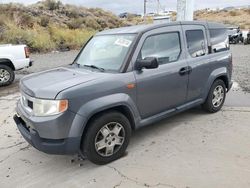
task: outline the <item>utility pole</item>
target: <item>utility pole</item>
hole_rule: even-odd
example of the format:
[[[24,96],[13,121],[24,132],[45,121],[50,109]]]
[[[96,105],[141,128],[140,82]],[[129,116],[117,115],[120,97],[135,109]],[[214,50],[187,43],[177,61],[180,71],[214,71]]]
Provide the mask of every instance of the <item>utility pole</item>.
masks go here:
[[[144,21],[146,21],[146,6],[147,0],[144,0],[144,17],[143,15]]]
[[[161,1],[157,0],[157,15],[159,15],[160,9],[160,2]]]
[[[194,4],[194,0],[177,0],[177,21],[193,21]]]

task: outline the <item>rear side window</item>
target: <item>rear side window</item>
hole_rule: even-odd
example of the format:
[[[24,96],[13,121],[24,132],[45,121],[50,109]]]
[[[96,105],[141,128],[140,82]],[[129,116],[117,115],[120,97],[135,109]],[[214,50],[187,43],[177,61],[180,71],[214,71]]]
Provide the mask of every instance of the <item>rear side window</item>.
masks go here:
[[[186,33],[187,46],[189,53],[192,57],[197,57],[202,56],[206,54],[205,39],[203,30],[187,30]]]
[[[208,30],[210,31],[210,36],[212,48],[212,50],[215,54],[216,53],[224,51],[229,50],[229,45],[228,34],[227,30],[222,28],[223,29],[212,29]]]
[[[147,57],[155,57],[157,58],[160,65],[176,61],[178,60],[181,52],[180,40],[179,33],[177,32],[174,32],[170,33],[166,33],[149,36],[145,41],[143,45],[140,53],[139,58],[143,59]]]

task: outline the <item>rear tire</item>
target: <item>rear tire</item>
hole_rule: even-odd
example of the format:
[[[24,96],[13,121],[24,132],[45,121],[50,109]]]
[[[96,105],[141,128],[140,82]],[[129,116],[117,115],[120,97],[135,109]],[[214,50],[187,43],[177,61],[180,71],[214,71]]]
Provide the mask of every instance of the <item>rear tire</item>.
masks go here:
[[[244,45],[247,45],[248,44],[248,40],[246,38],[244,41]]]
[[[131,128],[129,120],[122,114],[118,112],[114,111],[110,111],[101,114],[94,119],[90,122],[89,127],[85,136],[83,139],[82,148],[83,154],[93,163],[101,165],[109,163],[123,156],[129,143],[131,132]]]
[[[203,109],[207,111],[207,112],[214,113],[219,111],[222,107],[224,103],[226,96],[226,88],[225,84],[223,80],[217,79],[217,81],[216,79],[212,85],[207,98],[204,104],[202,105]]]
[[[11,84],[14,81],[15,77],[14,71],[8,66],[4,65],[0,65],[0,87],[2,86],[6,86]]]

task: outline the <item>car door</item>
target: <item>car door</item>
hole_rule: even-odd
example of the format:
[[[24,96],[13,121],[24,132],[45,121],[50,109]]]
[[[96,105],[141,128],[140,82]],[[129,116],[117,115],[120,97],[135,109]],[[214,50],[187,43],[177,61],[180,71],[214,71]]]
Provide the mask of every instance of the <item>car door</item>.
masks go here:
[[[185,46],[187,54],[187,62],[190,69],[188,81],[188,93],[187,98],[188,102],[194,101],[197,100],[201,100],[202,96],[205,91],[205,87],[207,83],[207,81],[211,72],[211,69],[209,64],[208,47],[207,36],[205,27],[202,25],[183,25],[182,27],[184,32],[185,40],[186,45]]]
[[[142,118],[146,118],[167,110],[182,104],[186,102],[188,75],[179,72],[184,68],[187,67],[187,63],[185,60],[185,56],[182,50],[183,46],[183,42],[182,31],[180,26],[170,26],[149,31],[143,34],[135,52],[134,62],[136,63],[136,59],[143,59],[149,57],[156,57],[159,63],[159,67],[155,69],[150,69],[134,70],[134,74],[136,79],[137,97],[137,104],[140,114]]]

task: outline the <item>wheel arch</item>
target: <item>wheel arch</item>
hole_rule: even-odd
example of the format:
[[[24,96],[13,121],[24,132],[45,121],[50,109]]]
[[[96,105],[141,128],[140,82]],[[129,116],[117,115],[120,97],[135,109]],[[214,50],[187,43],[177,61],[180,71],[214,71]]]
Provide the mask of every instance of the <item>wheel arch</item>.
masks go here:
[[[4,58],[0,58],[0,65],[5,65],[9,67],[14,71],[15,71],[15,67],[11,60],[9,59]]]
[[[219,76],[216,78],[215,79],[213,82],[213,83],[217,80],[219,79],[223,81],[225,85],[227,90],[229,89],[229,81],[227,76],[226,75],[222,75],[220,76]]]
[[[101,109],[98,111],[97,111],[89,116],[89,118],[87,118],[86,125],[83,132],[85,132],[91,121],[97,117],[102,115],[103,113],[107,113],[111,111],[115,111],[119,112],[125,116],[130,122],[131,126],[132,129],[134,130],[136,126],[135,125],[135,119],[133,114],[129,107],[123,104],[119,105],[117,105],[110,107],[106,107],[108,108]]]
[[[203,93],[203,97],[202,97],[204,101],[206,100],[209,92],[212,86],[212,84],[216,81],[214,80],[220,79],[224,82],[227,90],[231,89],[230,88],[230,82],[228,72],[226,67],[222,67],[217,69],[216,69],[211,73],[207,83],[205,89]]]
[[[131,126],[131,129],[134,130],[136,129],[136,124],[135,119],[133,113],[129,107],[125,105],[121,104],[122,105],[118,105],[106,108],[96,112],[91,115],[86,121],[85,126],[82,133],[82,140],[86,135],[90,126],[90,122],[92,121],[99,116],[100,116],[105,113],[112,112],[110,111],[115,111],[119,112],[125,116],[129,121]],[[82,142],[81,145],[82,147]]]

